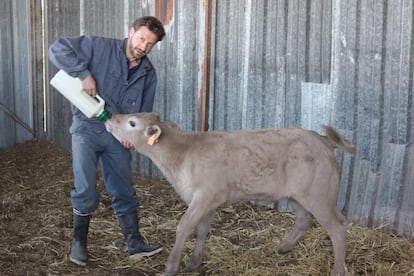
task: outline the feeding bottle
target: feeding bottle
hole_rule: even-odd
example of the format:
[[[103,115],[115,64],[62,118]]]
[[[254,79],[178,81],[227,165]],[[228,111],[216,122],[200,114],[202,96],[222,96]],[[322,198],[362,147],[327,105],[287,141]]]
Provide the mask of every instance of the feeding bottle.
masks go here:
[[[69,75],[63,70],[59,70],[59,72],[51,79],[50,84],[54,87],[66,98],[73,104],[83,113],[89,118],[95,117],[101,121],[106,121],[112,116],[105,108],[105,101],[98,94],[94,97],[85,92],[82,87],[82,83],[79,78],[75,78]]]

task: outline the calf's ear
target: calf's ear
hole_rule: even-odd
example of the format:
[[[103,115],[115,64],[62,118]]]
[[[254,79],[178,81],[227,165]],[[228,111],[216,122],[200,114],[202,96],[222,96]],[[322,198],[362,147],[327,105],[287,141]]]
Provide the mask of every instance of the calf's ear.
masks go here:
[[[150,125],[152,126],[148,126],[145,131],[145,136],[148,137],[148,141],[147,142],[149,145],[153,145],[157,143],[162,131],[161,132],[161,128],[157,125]]]

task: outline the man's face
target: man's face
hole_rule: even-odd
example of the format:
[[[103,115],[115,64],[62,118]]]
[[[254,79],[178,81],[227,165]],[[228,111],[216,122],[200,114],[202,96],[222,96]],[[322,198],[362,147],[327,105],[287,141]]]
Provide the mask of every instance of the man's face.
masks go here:
[[[136,32],[133,27],[130,29],[129,34],[128,43],[129,53],[131,57],[137,60],[149,53],[157,41],[157,37],[155,33],[151,32],[146,26],[141,26]]]

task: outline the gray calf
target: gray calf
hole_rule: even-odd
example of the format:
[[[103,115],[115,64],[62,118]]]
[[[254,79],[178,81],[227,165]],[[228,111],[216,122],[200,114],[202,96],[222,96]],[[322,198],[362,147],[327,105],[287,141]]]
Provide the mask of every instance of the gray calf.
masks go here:
[[[188,206],[177,227],[175,244],[169,256],[165,274],[172,275],[177,274],[185,241],[193,231],[197,229],[197,241],[191,260],[186,267],[187,272],[193,270],[201,264],[203,246],[216,208],[226,203],[254,200],[276,201],[282,198],[289,198],[296,210],[296,222],[288,237],[278,249],[281,254],[293,249],[299,239],[309,226],[313,215],[328,233],[333,245],[334,253],[334,262],[333,275],[345,275],[346,227],[346,219],[336,207],[339,179],[339,167],[333,152],[335,148],[340,148],[350,153],[355,153],[355,146],[341,137],[333,128],[325,126],[326,136],[322,136],[314,132],[297,128],[279,129],[266,129],[254,131],[223,132],[217,131],[200,133],[181,131],[169,124],[161,122],[158,116],[152,112],[126,115],[114,115],[106,124],[106,128],[120,141],[130,141],[139,153],[146,155],[155,163]]]

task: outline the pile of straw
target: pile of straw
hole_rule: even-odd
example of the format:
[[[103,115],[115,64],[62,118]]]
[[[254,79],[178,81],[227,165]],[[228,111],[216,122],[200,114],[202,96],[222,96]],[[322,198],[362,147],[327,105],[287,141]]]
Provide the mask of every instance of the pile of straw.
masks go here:
[[[164,251],[150,258],[132,261],[126,256],[126,246],[111,205],[111,200],[104,190],[101,178],[97,184],[101,193],[101,202],[91,221],[89,239],[90,263],[85,267],[76,266],[68,260],[72,229],[72,212],[70,202],[70,193],[73,183],[70,154],[52,143],[44,140],[35,140],[4,150],[0,150],[0,275],[162,275],[165,269],[166,260],[175,240],[175,229],[186,207],[167,182],[135,175],[135,186],[141,202],[141,231],[150,244],[163,244]],[[276,247],[286,236],[294,221],[294,214],[277,212],[262,206],[254,206],[248,203],[240,203],[218,209],[206,243],[202,265],[195,272],[179,275],[329,275],[333,262],[332,245],[325,231],[315,222],[292,252],[280,256],[276,251]],[[348,228],[346,265],[349,275],[414,275],[414,241],[350,224]],[[181,271],[191,255],[195,240],[193,235],[187,242],[180,267]]]

